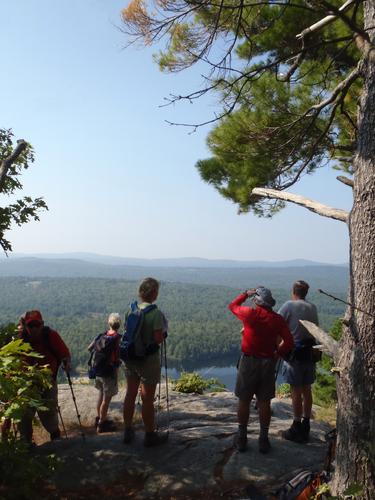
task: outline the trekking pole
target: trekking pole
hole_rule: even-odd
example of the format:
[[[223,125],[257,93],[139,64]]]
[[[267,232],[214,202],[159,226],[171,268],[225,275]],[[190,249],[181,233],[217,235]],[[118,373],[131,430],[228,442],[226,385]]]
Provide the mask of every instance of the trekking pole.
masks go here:
[[[160,351],[160,370],[159,377],[158,390],[156,398],[157,399],[156,414],[156,430],[159,430],[159,426],[161,403],[161,373],[162,369],[163,353],[163,344],[161,344]]]
[[[333,299],[333,300],[341,302],[353,308],[354,309],[359,311],[373,318],[375,318],[375,315],[364,310],[350,303],[332,295],[320,289],[318,289],[318,292],[323,294]]]
[[[280,359],[279,358],[276,365],[275,376],[275,381],[276,383],[279,374],[282,363],[282,360]]]
[[[166,391],[166,395],[167,415],[167,431],[169,434],[170,419],[169,398],[168,376],[167,357],[167,345],[166,340],[165,338],[163,343],[164,347],[164,359],[165,371]]]
[[[80,416],[77,405],[76,400],[73,389],[73,386],[69,372],[65,371],[66,374],[70,388],[76,412],[79,425],[81,433],[81,438],[82,436],[83,441],[85,441],[85,436],[82,425],[81,421]]]
[[[65,434],[65,438],[67,439],[68,437],[67,433],[62,416],[61,411],[60,405],[57,405],[57,409],[58,413],[60,419],[64,434]]]

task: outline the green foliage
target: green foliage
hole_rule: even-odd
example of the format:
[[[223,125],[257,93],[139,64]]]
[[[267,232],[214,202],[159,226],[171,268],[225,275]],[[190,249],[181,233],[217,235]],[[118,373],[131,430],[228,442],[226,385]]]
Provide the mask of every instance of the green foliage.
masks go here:
[[[322,359],[317,366],[317,373],[316,380],[312,387],[314,402],[321,406],[329,406],[333,404],[337,401],[336,382],[336,376],[330,371],[333,366],[333,361],[331,357],[323,353]],[[342,333],[342,320],[336,320],[333,325],[329,333],[335,340],[340,340]]]
[[[241,212],[252,210],[258,215],[271,215],[285,205],[278,201],[269,202],[257,196],[249,197],[253,187],[265,187],[283,190],[294,184],[304,174],[309,174],[335,159],[335,167],[351,173],[352,152],[356,142],[356,127],[357,105],[362,86],[360,74],[347,78],[356,68],[362,55],[355,41],[356,31],[363,23],[363,5],[349,8],[345,13],[353,24],[339,18],[304,37],[303,41],[296,35],[330,13],[330,9],[342,5],[339,0],[311,5],[305,1],[237,4],[231,0],[219,3],[211,1],[200,3],[183,0],[177,4],[171,0],[163,0],[154,8],[149,4],[133,0],[122,13],[127,33],[148,44],[158,41],[165,42],[164,49],[155,57],[162,71],[182,71],[198,62],[205,69],[204,86],[183,96],[179,95],[172,98],[172,102],[184,99],[191,101],[211,92],[219,94],[220,110],[210,122],[218,123],[208,136],[207,143],[212,157],[198,161],[197,167],[203,180],[211,184],[225,197],[238,204]]]
[[[221,286],[162,282],[158,305],[169,318],[168,359],[170,365],[192,371],[199,366],[227,366],[236,364],[240,350],[240,323],[228,310],[227,305],[241,290],[238,286],[245,288],[250,283],[261,283],[267,281],[278,301],[276,309],[290,297],[289,283],[300,277],[300,269],[281,272],[271,269],[260,272],[260,270],[227,270],[217,278],[233,286]],[[80,278],[0,278],[0,324],[9,322],[20,316],[24,311],[37,308],[42,311],[46,324],[57,330],[62,336],[72,352],[74,368],[86,371],[88,357],[87,346],[93,338],[106,329],[106,323],[109,313],[116,312],[124,314],[130,302],[136,298],[137,282],[124,280]],[[318,306],[322,327],[328,331],[335,317],[342,315],[344,308],[340,303],[328,300],[320,294],[312,291],[310,299]],[[325,282],[331,291],[346,285],[346,268],[342,270],[343,275],[342,284],[324,268],[321,273],[313,268],[315,274],[306,276],[313,286],[321,286]],[[337,296],[344,298],[344,294],[337,291]]]
[[[291,397],[291,391],[290,384],[284,383],[282,383],[276,387],[276,394],[278,398],[284,398]]]
[[[43,483],[47,478],[55,469],[58,463],[57,458],[53,455],[43,456],[35,454],[31,454],[26,444],[21,441],[11,438],[7,441],[0,442],[0,475],[1,479],[0,490],[0,498],[11,500],[21,500],[38,499],[43,496],[40,490]]]
[[[30,345],[20,339],[16,340],[12,340],[0,347],[0,419],[7,418],[11,419],[16,422],[20,420],[25,410],[30,407],[41,409],[46,408],[40,398],[40,393],[45,388],[50,387],[51,383],[51,371],[46,367],[42,367],[38,365],[30,365],[24,360],[27,358],[38,358],[41,356],[31,350]],[[0,328],[0,338],[3,339],[7,336],[14,326],[10,327]]]
[[[226,386],[220,382],[216,379],[211,378],[209,379],[205,379],[197,373],[193,373],[183,372],[178,380],[173,381],[173,389],[178,392],[185,393],[193,393],[202,394],[206,391],[213,392],[218,392],[222,391]]]
[[[29,196],[25,196],[13,202],[6,206],[0,206],[0,245],[5,253],[12,250],[11,244],[4,236],[5,232],[9,230],[13,224],[20,226],[31,220],[39,220],[38,212],[42,209],[48,209],[46,204],[42,197],[33,199]],[[23,188],[20,178],[22,171],[29,168],[34,161],[34,154],[31,146],[27,143],[24,149],[9,165],[5,176],[3,180],[0,179],[0,194],[7,196],[12,195]],[[13,138],[12,130],[0,129],[0,164],[9,159],[14,151]]]
[[[31,346],[20,339],[13,340],[17,328],[13,323],[0,328],[0,422],[6,419],[19,422],[26,409],[32,407],[40,410],[47,409],[40,397],[42,391],[51,385],[51,373],[48,368],[37,365],[28,365],[29,358],[41,358],[38,354],[32,351]],[[54,469],[56,462],[53,456],[44,457],[30,456],[30,451],[25,443],[15,440],[12,434],[5,434],[0,444],[0,475],[1,479],[0,498],[15,499],[27,499],[40,498],[40,491],[35,487],[39,482],[47,477],[50,472]]]

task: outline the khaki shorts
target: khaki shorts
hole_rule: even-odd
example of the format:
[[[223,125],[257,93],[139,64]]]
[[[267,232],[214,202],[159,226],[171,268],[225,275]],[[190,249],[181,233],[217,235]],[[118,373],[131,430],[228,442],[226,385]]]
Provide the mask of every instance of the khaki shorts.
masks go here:
[[[98,390],[102,392],[105,397],[112,397],[118,393],[118,381],[117,372],[115,377],[99,377],[97,376],[95,380],[95,386]]]
[[[148,385],[157,385],[160,381],[160,374],[161,370],[160,361],[160,353],[156,352],[142,360],[127,361],[125,364],[125,374],[127,378],[136,379],[143,384]]]
[[[235,391],[235,395],[242,400],[251,399],[254,393],[259,401],[267,401],[272,399],[275,395],[275,372],[276,360],[273,358],[259,358],[252,356],[248,356],[242,355],[239,362]]]

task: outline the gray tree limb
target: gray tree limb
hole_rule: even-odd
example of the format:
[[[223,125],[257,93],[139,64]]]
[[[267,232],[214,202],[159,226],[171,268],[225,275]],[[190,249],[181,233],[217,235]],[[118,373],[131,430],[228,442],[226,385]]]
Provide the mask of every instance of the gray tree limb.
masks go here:
[[[338,220],[347,223],[349,215],[346,211],[325,205],[300,195],[268,188],[254,188],[251,193],[251,196],[254,195],[272,199],[277,199],[293,203],[302,206],[319,215]]]
[[[304,30],[295,37],[299,39],[303,38],[308,34],[313,32],[316,31],[322,27],[335,20],[338,16],[333,14],[332,14],[325,17]],[[343,13],[355,3],[355,0],[348,0],[337,10],[341,13]]]
[[[25,140],[21,139],[17,141],[17,145],[10,155],[6,158],[0,163],[0,193],[2,192],[5,184],[5,179],[8,171],[11,166],[19,157],[25,150],[29,144]]]
[[[336,360],[338,357],[339,348],[338,346],[338,342],[330,336],[323,330],[312,322],[305,320],[300,320],[300,322],[308,331],[318,342],[322,346],[320,350],[321,350],[332,357]]]
[[[336,179],[348,186],[353,188],[354,184],[353,180],[348,178],[344,176],[337,176]]]

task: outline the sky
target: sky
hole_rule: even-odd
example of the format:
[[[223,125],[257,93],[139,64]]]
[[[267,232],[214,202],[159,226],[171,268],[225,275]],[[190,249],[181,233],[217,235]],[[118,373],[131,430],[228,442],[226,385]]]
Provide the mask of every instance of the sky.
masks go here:
[[[15,253],[91,252],[100,254],[144,258],[197,257],[220,259],[277,261],[301,258],[330,263],[348,262],[349,243],[346,225],[311,213],[305,209],[291,205],[271,219],[260,219],[251,214],[237,215],[237,207],[201,180],[195,166],[197,160],[210,156],[205,141],[210,127],[201,127],[194,133],[184,127],[171,126],[166,121],[197,123],[211,118],[218,109],[216,95],[202,101],[164,106],[169,95],[186,93],[199,87],[201,80],[200,68],[177,74],[162,74],[152,59],[157,48],[126,47],[127,39],[121,31],[120,13],[127,0],[14,0],[0,2],[2,64],[3,76],[0,80],[1,111],[0,128],[12,128],[16,137],[26,139],[35,149],[36,161],[23,176],[24,195],[44,196],[50,211],[41,213],[41,221],[13,228],[5,235],[11,242]],[[330,205],[349,210],[352,202],[350,189],[336,180],[337,172],[326,168],[311,176],[305,177],[292,191]],[[0,206],[8,201],[2,197]]]

